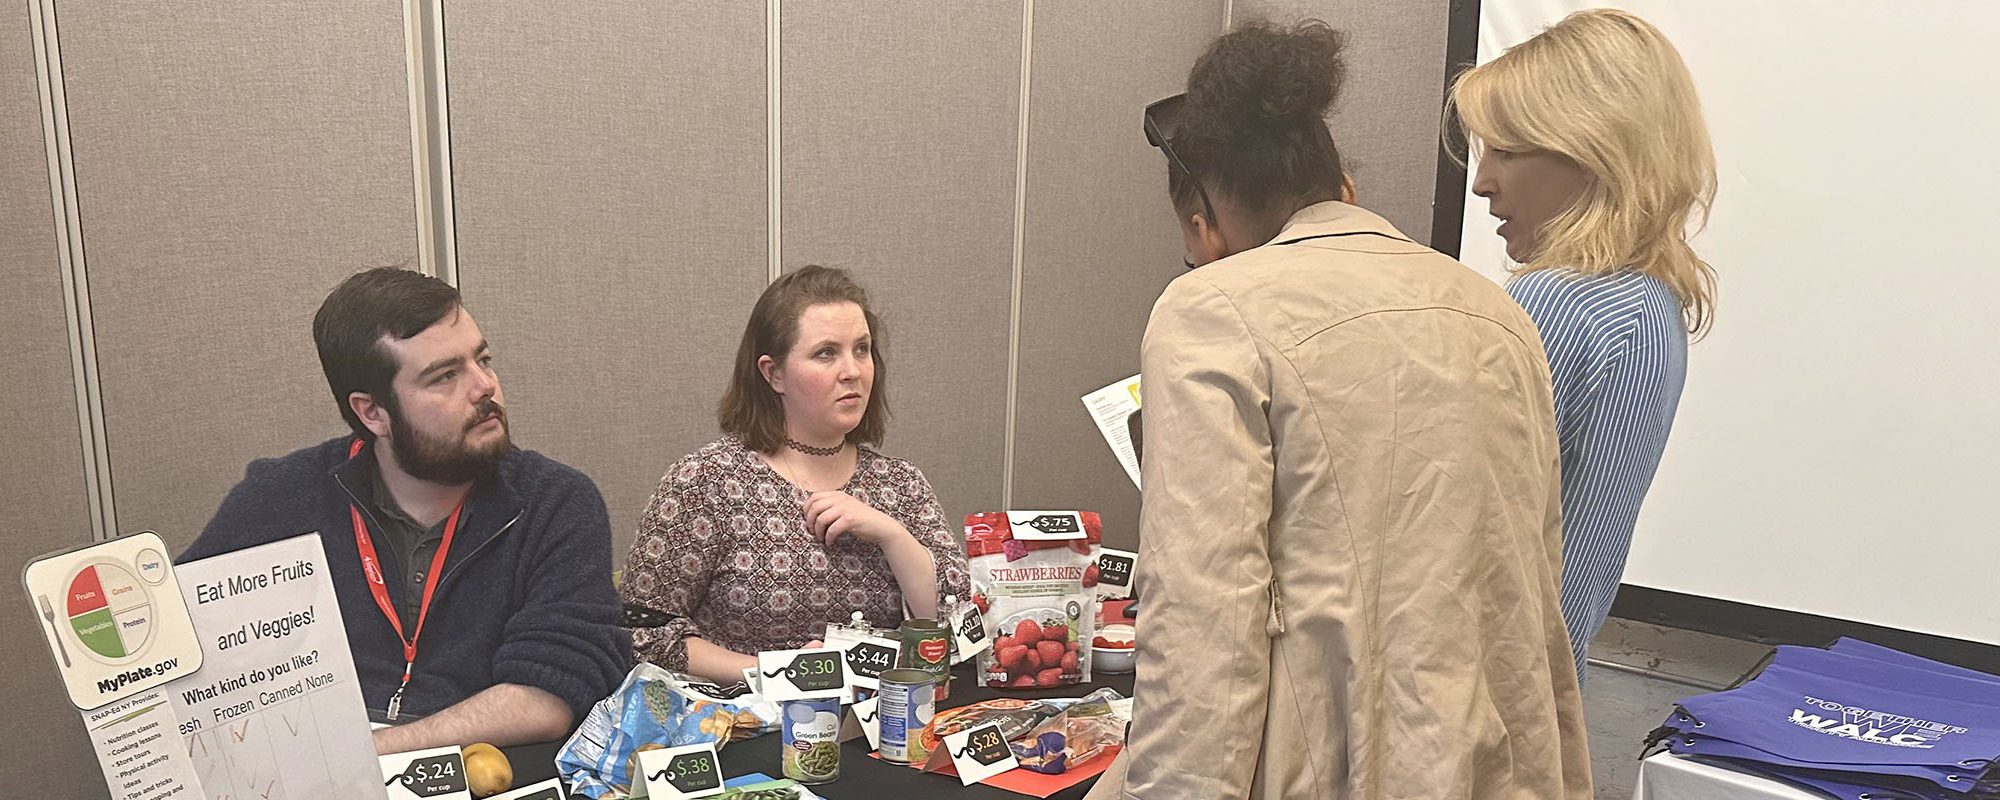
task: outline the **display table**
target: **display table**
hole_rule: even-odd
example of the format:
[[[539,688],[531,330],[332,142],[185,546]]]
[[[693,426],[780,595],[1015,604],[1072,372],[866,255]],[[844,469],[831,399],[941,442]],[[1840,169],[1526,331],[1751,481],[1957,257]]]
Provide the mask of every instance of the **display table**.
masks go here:
[[[1634,793],[1634,800],[1820,800],[1820,796],[1781,782],[1662,752],[1646,759],[1641,764]]]
[[[968,800],[1020,799],[1025,796],[979,784],[963,787],[954,776],[921,773],[909,767],[871,758],[865,737],[844,743],[839,780],[810,787],[814,793],[830,800],[890,798],[964,798]],[[1080,697],[1100,687],[1109,687],[1128,697],[1133,693],[1133,675],[1101,675],[1093,683],[1056,689],[1028,691],[1011,690],[1004,693],[974,684],[970,661],[956,670],[950,698],[939,704],[940,710],[1004,696],[1034,699]],[[721,766],[727,779],[755,772],[780,778],[781,735],[775,732],[729,744],[720,751]],[[554,776],[554,758],[560,742],[505,748],[515,771],[517,787]],[[1095,780],[1089,780],[1051,796],[1065,800],[1078,800],[1086,794]]]

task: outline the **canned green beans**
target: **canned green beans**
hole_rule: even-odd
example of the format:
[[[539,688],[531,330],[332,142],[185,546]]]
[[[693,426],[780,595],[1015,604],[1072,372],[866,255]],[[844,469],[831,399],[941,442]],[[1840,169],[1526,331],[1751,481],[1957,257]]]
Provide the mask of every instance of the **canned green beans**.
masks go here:
[[[838,740],[841,718],[841,697],[820,699],[794,700],[783,703],[781,727],[782,745],[781,768],[785,777],[803,784],[820,784],[838,779],[840,772],[840,748]]]

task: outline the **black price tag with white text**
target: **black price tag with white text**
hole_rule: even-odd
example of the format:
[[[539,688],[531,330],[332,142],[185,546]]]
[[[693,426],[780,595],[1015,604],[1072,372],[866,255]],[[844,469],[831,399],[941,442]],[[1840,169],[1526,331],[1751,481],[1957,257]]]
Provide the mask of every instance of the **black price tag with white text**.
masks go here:
[[[771,701],[839,697],[846,694],[848,678],[844,653],[838,649],[822,648],[807,650],[766,651],[758,654],[758,673],[764,696]]]

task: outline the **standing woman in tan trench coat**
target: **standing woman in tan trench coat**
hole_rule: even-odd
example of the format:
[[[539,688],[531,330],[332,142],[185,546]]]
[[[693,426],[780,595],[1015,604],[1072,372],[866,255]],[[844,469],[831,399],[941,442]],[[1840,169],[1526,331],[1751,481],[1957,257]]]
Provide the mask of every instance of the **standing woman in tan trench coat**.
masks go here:
[[[1316,21],[1293,28],[1247,25],[1218,39],[1192,69],[1187,94],[1148,108],[1147,134],[1167,154],[1170,195],[1195,269],[1173,281],[1153,309],[1141,357],[1146,433],[1138,588],[1147,601],[1139,620],[1136,708],[1128,749],[1090,796],[1147,800],[1174,798],[1590,798],[1591,788],[1578,686],[1558,601],[1561,550],[1558,454],[1548,367],[1534,325],[1500,287],[1357,206],[1324,120],[1341,82],[1341,34]]]

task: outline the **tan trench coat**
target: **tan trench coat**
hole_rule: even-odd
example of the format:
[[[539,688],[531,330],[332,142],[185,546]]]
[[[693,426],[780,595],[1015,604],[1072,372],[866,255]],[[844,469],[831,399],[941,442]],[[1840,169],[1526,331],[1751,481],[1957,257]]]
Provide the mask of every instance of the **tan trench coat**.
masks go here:
[[[1153,309],[1143,348],[1144,459],[1137,700],[1129,748],[1090,795],[1094,798],[1562,798],[1589,800],[1591,784],[1578,685],[1558,601],[1561,549],[1558,454],[1548,368],[1535,326],[1498,285],[1447,257],[1410,241],[1382,219],[1352,205],[1328,201],[1299,211],[1275,241],[1179,277]]]

